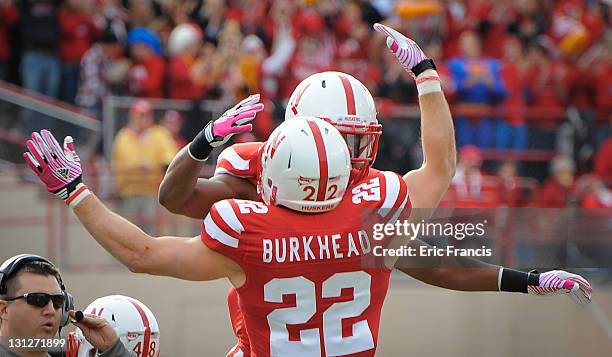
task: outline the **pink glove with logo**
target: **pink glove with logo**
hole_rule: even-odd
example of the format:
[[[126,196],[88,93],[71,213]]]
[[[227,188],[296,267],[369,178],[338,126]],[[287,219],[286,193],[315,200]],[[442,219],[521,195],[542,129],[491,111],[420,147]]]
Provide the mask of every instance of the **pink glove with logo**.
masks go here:
[[[415,78],[419,73],[414,73],[413,69],[422,62],[428,59],[427,57],[417,44],[412,40],[406,37],[399,32],[391,28],[378,23],[373,25],[375,30],[388,36],[386,40],[387,46],[398,59],[401,65]]]
[[[541,296],[554,295],[566,293],[578,304],[585,304],[590,302],[592,297],[592,288],[589,282],[579,275],[559,270],[554,270],[539,274],[539,286],[528,286],[528,293]]]
[[[29,151],[23,154],[24,159],[31,169],[37,174],[39,178],[45,185],[48,191],[53,193],[59,198],[65,201],[70,207],[74,208],[83,199],[91,193],[82,182],[82,170],[80,160],[75,150],[73,140],[71,136],[67,136],[64,140],[63,150],[59,145],[57,141],[51,133],[47,130],[43,129],[41,133],[33,132],[31,136],[32,139],[27,141],[26,145]]]
[[[193,159],[199,161],[204,161],[208,156],[212,148],[225,144],[233,135],[252,131],[252,124],[249,123],[256,117],[256,113],[264,109],[264,105],[258,101],[260,100],[260,94],[254,94],[243,100],[227,111],[217,119],[208,123],[205,127],[194,139],[188,146],[188,152]]]

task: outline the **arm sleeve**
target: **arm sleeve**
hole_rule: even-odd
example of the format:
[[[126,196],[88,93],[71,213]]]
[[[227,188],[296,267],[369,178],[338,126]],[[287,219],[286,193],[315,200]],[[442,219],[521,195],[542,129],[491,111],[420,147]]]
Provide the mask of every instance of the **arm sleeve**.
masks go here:
[[[257,163],[259,150],[263,143],[257,142],[250,143],[235,144],[223,150],[218,157],[214,175],[227,174],[242,178],[251,178],[256,179],[257,175]]]
[[[240,265],[243,260],[244,242],[241,244],[241,239],[244,234],[245,229],[242,223],[239,219],[240,215],[237,215],[233,205],[236,203],[232,200],[224,200],[216,203],[212,206],[202,223],[201,232],[201,238],[203,243],[210,249],[235,261]]]
[[[396,173],[388,171],[382,171],[381,179],[382,183],[383,198],[378,211],[379,216],[383,218],[383,222],[388,223],[393,223],[399,219],[403,219],[407,218],[410,212],[411,204],[408,194],[407,186],[404,180]]]

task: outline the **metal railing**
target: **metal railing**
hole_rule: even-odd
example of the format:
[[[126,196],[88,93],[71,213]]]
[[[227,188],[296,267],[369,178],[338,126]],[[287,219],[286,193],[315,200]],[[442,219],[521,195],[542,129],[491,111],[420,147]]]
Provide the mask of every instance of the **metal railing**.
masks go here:
[[[0,160],[6,167],[22,162],[19,153],[22,149],[30,130],[37,130],[44,129],[42,126],[25,127],[25,120],[50,119],[55,123],[59,123],[64,130],[60,130],[58,134],[73,135],[78,135],[79,152],[82,159],[88,159],[95,149],[101,137],[101,124],[93,114],[80,108],[22,88],[0,80],[0,148]]]

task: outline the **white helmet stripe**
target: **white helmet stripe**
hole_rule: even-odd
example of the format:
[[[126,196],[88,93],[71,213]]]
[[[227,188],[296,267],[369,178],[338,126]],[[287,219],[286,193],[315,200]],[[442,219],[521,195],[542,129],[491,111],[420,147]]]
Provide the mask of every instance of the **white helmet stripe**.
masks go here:
[[[321,131],[317,124],[311,119],[307,119],[308,124],[312,132],[316,147],[318,156],[319,166],[319,177],[317,194],[316,201],[324,201],[327,190],[328,176],[329,170],[326,150]]]
[[[308,88],[310,85],[310,83],[309,83],[303,87],[300,91],[295,98],[295,102],[291,104],[291,110],[293,111],[294,115],[297,115],[298,114],[298,110],[297,108],[303,94]]]

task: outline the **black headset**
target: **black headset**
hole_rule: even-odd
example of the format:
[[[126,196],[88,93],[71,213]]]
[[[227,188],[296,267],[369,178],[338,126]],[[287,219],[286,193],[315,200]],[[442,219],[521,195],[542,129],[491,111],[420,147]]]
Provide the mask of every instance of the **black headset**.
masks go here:
[[[4,295],[8,293],[7,288],[7,282],[11,276],[26,264],[33,262],[44,262],[56,267],[50,261],[40,256],[31,254],[22,254],[11,257],[0,266],[0,295]],[[60,323],[60,328],[69,324],[69,316],[68,311],[74,309],[74,299],[72,295],[67,292],[60,276],[58,274],[58,281],[63,294],[65,298],[64,306],[62,308]]]

